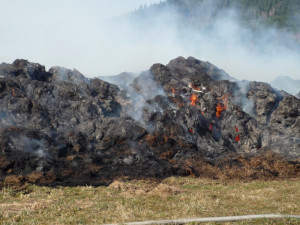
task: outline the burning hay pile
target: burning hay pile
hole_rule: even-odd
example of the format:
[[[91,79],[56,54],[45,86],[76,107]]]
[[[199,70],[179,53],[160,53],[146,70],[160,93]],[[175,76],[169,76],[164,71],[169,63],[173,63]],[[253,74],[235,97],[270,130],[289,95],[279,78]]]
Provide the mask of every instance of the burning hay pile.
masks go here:
[[[256,82],[236,81],[224,72],[211,64],[191,57],[187,59],[180,57],[173,60],[167,65],[155,64],[147,71],[132,79],[125,74],[109,83],[99,79],[87,79],[77,71],[58,67],[53,67],[47,72],[43,66],[23,60],[17,60],[12,64],[0,64],[0,177],[2,184],[21,184],[25,182],[50,184],[92,184],[96,185],[108,182],[118,177],[137,178],[161,178],[173,175],[191,175],[218,178],[231,178],[250,179],[274,177],[292,177],[300,175],[300,100],[293,96],[276,90],[266,83]]]

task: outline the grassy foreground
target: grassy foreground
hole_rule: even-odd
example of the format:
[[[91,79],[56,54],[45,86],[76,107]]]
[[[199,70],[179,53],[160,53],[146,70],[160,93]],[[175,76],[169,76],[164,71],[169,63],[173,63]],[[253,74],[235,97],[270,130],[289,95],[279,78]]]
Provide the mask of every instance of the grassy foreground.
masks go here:
[[[3,188],[0,192],[0,224],[88,224],[117,223],[158,219],[168,219],[202,217],[273,213],[278,214],[289,214],[300,215],[300,178],[276,181],[254,181],[246,183],[239,181],[220,181],[187,177],[183,178],[170,177],[160,182],[154,181],[132,181],[128,182],[116,181],[107,187],[52,187],[28,186],[21,191],[16,191],[11,188]],[[279,220],[275,219],[271,220],[260,220],[231,223],[221,223],[226,224],[300,224],[300,220],[291,219]]]

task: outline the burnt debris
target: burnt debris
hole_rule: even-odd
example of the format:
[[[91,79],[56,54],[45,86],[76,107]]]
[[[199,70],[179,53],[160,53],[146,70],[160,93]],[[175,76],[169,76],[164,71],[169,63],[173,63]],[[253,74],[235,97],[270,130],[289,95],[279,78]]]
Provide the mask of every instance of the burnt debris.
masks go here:
[[[1,184],[24,183],[79,185],[89,184],[98,185],[111,181],[117,177],[136,178],[161,178],[173,175],[190,175],[217,178],[259,178],[300,176],[300,99],[286,93],[277,91],[267,84],[260,82],[237,81],[210,63],[201,61],[191,57],[187,58],[180,57],[173,60],[167,65],[155,64],[149,70],[135,77],[131,74],[123,73],[109,83],[97,78],[89,79],[83,76],[79,71],[56,67],[46,71],[44,66],[24,60],[17,60],[10,64],[1,63],[0,68],[0,178]]]

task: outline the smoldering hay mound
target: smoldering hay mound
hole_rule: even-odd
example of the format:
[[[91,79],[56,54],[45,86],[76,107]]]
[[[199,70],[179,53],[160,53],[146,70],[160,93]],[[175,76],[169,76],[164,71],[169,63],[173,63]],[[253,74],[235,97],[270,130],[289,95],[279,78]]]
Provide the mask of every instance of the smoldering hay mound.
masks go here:
[[[59,67],[53,67],[47,72],[44,66],[24,60],[17,60],[10,64],[1,63],[0,69],[0,177],[2,185],[28,182],[43,184],[63,184],[67,185],[90,184],[99,185],[121,177],[130,178],[161,178],[177,175],[183,176],[188,175],[202,176],[214,178],[231,178],[250,179],[274,177],[294,177],[300,175],[300,100],[289,94],[275,90],[269,84],[258,82],[238,82],[210,63],[201,61],[191,57],[187,58],[180,57],[173,60],[167,65],[155,64],[147,71],[135,77],[130,74],[124,73],[111,80],[114,84],[96,78],[86,79],[80,72]]]

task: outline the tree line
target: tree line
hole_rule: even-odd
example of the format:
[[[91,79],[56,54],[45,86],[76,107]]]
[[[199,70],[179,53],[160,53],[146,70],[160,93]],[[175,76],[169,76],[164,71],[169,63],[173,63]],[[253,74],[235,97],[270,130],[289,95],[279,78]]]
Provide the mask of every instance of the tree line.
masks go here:
[[[176,10],[181,15],[182,19],[187,21],[193,25],[198,26],[203,20],[203,18],[209,16],[212,19],[227,9],[235,9],[244,24],[250,26],[258,22],[297,33],[300,32],[300,0],[166,0],[158,3],[141,7],[133,13],[136,15],[149,15],[154,12],[158,12],[162,10]],[[210,10],[208,16],[208,8]]]

